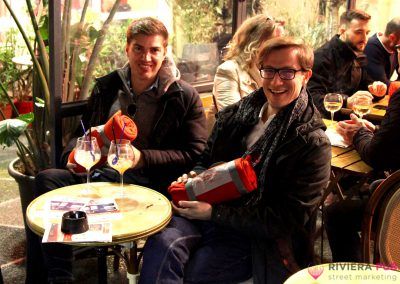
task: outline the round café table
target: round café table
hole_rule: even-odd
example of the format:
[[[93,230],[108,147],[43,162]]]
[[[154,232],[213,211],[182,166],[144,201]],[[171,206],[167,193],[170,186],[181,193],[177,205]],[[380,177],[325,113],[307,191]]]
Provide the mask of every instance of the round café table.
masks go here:
[[[114,198],[118,206],[121,218],[111,218],[112,228],[112,242],[103,243],[99,242],[77,243],[70,243],[71,245],[97,247],[104,250],[97,250],[102,252],[103,258],[105,260],[105,254],[104,249],[111,245],[124,244],[129,250],[128,258],[124,258],[127,265],[127,276],[130,282],[135,282],[138,274],[139,261],[137,257],[137,246],[136,241],[154,234],[163,229],[169,222],[172,216],[172,208],[170,202],[166,197],[159,193],[146,187],[135,185],[124,185],[124,195],[122,198],[120,184],[104,182],[89,183],[89,192],[82,195],[83,189],[87,188],[88,184],[81,184],[68,186],[53,190],[40,196],[32,201],[28,207],[26,213],[27,223],[33,232],[40,236],[43,236],[47,222],[61,222],[61,217],[56,220],[51,220],[46,207],[50,200],[60,197],[77,198],[81,197],[88,198]],[[107,271],[105,261],[101,265],[99,257],[99,282],[104,283],[107,281]]]
[[[400,276],[400,272],[395,265],[390,266],[358,263],[345,263],[328,263],[314,266],[301,270],[294,274],[283,283],[286,284],[319,284],[329,283],[348,284],[369,284],[392,283],[399,283]]]

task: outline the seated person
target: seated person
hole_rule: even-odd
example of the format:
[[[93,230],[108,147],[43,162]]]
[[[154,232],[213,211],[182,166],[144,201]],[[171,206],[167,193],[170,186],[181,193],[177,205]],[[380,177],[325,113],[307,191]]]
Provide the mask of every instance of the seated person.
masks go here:
[[[367,57],[367,64],[366,68],[369,75],[373,80],[384,82],[389,87],[391,82],[390,79],[395,71],[400,72],[399,65],[399,61],[400,55],[396,50],[395,46],[400,44],[400,18],[398,17],[388,22],[384,33],[377,33],[371,37],[369,39],[365,48],[365,53]]]
[[[367,36],[370,31],[369,23],[371,16],[364,12],[357,10],[350,10],[343,13],[340,18],[340,34],[336,35],[329,41],[315,51],[315,63],[313,67],[313,74],[308,85],[308,88],[318,109],[324,117],[330,118],[330,113],[323,107],[324,96],[328,93],[339,93],[343,95],[344,102],[343,107],[351,108],[355,98],[359,95],[357,90],[369,90],[378,99],[386,94],[386,85],[381,82],[375,82],[368,76],[365,66],[365,55],[362,53],[367,43]],[[340,117],[339,111],[335,115],[336,118]]]
[[[353,123],[342,121],[338,123],[337,131],[343,136],[345,140],[353,144],[355,148],[363,160],[377,171],[384,170],[395,170],[400,169],[400,149],[399,145],[400,137],[400,88],[390,98],[389,105],[381,125],[377,127],[366,120],[357,118],[353,113],[351,116]],[[357,262],[361,261],[360,237],[357,232],[361,230],[361,225],[363,216],[363,212],[368,199],[362,200],[346,200],[333,204],[326,208],[325,221],[326,229],[332,252],[333,262],[346,261],[353,261]]]
[[[125,182],[147,186],[161,192],[166,191],[167,186],[178,177],[182,170],[190,170],[205,147],[206,137],[205,118],[201,100],[195,89],[175,76],[176,72],[165,59],[168,37],[168,32],[163,23],[156,19],[148,17],[134,20],[127,29],[126,53],[129,61],[128,65],[109,74],[97,80],[82,120],[87,129],[91,126],[104,125],[116,111],[120,110],[124,113],[129,113],[128,104],[135,104],[136,108],[134,119],[138,129],[138,138],[132,142],[135,152],[135,160],[132,168],[125,172]],[[57,243],[54,248],[47,252],[45,244],[43,247],[46,254],[49,271],[49,281],[72,281],[71,266],[71,248]],[[73,184],[81,183],[85,181],[84,175],[77,174],[72,171],[57,169],[51,169],[39,173],[36,178],[36,196],[54,189]],[[92,181],[111,181],[115,182],[119,181],[117,172],[107,167],[103,167],[93,172]],[[69,145],[64,156],[65,161],[75,142],[75,138]],[[65,251],[61,256],[57,252],[61,251],[60,247],[64,247]]]
[[[219,111],[225,107],[238,101],[245,96],[258,89],[262,84],[262,79],[255,64],[256,52],[262,42],[277,35],[276,23],[265,15],[258,15],[246,20],[239,28],[236,32],[229,46],[229,50],[224,58],[225,62],[218,67],[214,79],[213,94],[216,104],[215,109]]]
[[[215,205],[200,201],[180,201],[177,206],[173,205],[175,213],[170,223],[164,230],[148,239],[144,247],[142,268],[139,283],[236,283],[253,277],[255,283],[281,283],[292,273],[312,263],[313,249],[310,234],[315,225],[314,211],[321,198],[321,192],[329,180],[331,151],[329,141],[324,131],[325,127],[315,106],[306,90],[306,85],[312,73],[313,54],[310,48],[292,38],[278,37],[265,42],[260,48],[257,63],[263,79],[262,88],[219,112],[217,121],[200,161],[194,170],[198,173],[221,161],[227,162],[242,156],[250,155],[258,183],[257,189],[235,200]],[[177,182],[187,182],[188,175],[183,175]]]

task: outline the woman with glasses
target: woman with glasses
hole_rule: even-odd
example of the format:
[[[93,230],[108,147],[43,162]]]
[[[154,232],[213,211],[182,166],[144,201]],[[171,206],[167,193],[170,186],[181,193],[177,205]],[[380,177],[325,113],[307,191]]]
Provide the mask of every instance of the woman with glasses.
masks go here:
[[[262,83],[261,77],[255,64],[256,52],[262,42],[279,35],[283,33],[283,22],[277,23],[265,15],[257,15],[245,21],[236,32],[230,44],[227,53],[224,58],[225,62],[218,67],[214,80],[213,92],[214,100],[216,104],[215,109],[218,111],[229,105],[239,101],[242,97],[246,96],[260,87]]]

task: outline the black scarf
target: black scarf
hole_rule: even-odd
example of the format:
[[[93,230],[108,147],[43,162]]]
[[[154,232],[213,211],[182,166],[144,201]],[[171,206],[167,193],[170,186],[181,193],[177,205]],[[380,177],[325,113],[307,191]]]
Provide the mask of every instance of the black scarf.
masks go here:
[[[300,118],[304,112],[308,104],[308,96],[304,87],[300,93],[299,97],[287,106],[278,112],[260,137],[246,152],[244,156],[250,155],[252,157],[252,161],[258,175],[258,190],[255,194],[251,194],[250,200],[245,203],[255,203],[259,201],[265,188],[266,174],[267,173],[270,160],[280,142],[284,141],[287,131],[292,123]],[[260,111],[266,100],[266,98],[263,91],[257,91],[243,99],[234,118],[245,124],[249,121],[254,120],[254,117],[259,115]]]

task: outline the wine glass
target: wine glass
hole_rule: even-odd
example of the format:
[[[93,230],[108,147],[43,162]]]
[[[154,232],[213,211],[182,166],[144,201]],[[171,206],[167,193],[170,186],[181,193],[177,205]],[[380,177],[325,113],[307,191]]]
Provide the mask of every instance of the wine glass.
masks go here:
[[[90,176],[90,169],[100,160],[101,156],[101,152],[95,137],[84,136],[79,138],[78,138],[75,149],[74,157],[76,162],[85,168],[87,173],[87,184],[89,188]]]
[[[370,112],[372,103],[372,99],[369,96],[365,95],[358,95],[355,99],[353,103],[353,108],[354,112],[358,115],[361,120],[362,118],[362,117]]]
[[[325,109],[331,113],[331,126],[333,126],[333,121],[334,113],[339,110],[340,110],[343,104],[343,96],[342,98],[341,94],[335,93],[327,93],[324,98],[324,105]]]
[[[120,186],[122,190],[123,188],[123,176],[124,172],[132,166],[135,158],[133,148],[130,141],[125,139],[120,139],[116,142],[115,140],[111,141],[107,160],[109,165],[117,171],[119,172],[120,176]],[[120,194],[123,196],[123,190]]]

